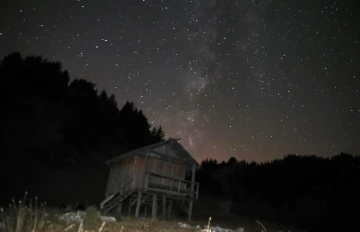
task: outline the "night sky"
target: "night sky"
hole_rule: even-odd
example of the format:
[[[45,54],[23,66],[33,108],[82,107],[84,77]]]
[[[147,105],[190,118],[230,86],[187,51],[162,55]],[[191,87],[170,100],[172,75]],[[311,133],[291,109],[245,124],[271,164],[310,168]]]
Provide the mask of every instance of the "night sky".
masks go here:
[[[360,74],[359,69],[360,19],[355,15],[360,6],[358,0],[231,0],[69,0],[2,0],[0,4],[0,57],[16,51],[25,56],[31,54],[62,62],[63,68],[69,70],[72,78],[83,78],[96,83],[99,91],[104,89],[110,94],[114,93],[120,108],[126,100],[133,101],[137,107],[143,110],[153,125],[162,125],[167,136],[181,138],[181,142],[196,159],[201,160],[207,157],[225,160],[232,156],[241,159],[263,161],[282,157],[287,154],[314,154],[328,157],[340,152],[360,153]]]

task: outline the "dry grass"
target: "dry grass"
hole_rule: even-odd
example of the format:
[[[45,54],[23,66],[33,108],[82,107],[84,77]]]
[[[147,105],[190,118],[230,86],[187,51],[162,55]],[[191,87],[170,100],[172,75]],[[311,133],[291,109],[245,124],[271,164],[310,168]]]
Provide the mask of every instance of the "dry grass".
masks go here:
[[[223,228],[235,229],[241,227],[245,229],[245,232],[280,232],[278,231],[287,232],[305,232],[305,231],[289,226],[278,224],[280,223],[273,223],[262,219],[250,218],[223,212],[214,206],[217,203],[221,201],[221,199],[215,197],[206,197],[201,197],[197,203],[194,207],[193,216],[194,224],[207,225],[210,216],[211,218],[211,226],[219,226]]]
[[[27,194],[25,194],[24,198],[19,201],[12,200],[11,204],[7,209],[1,208],[0,227],[0,231],[9,232],[89,232],[167,232],[191,232],[191,229],[180,228],[178,224],[174,222],[155,220],[144,219],[124,218],[119,222],[104,222],[94,215],[93,209],[85,211],[85,215],[84,220],[79,223],[67,224],[58,220],[59,213],[49,208],[45,208],[45,204],[38,205],[37,199],[34,201],[29,200],[28,203],[26,198]]]
[[[176,232],[185,232],[200,231],[197,229],[181,228],[176,221],[169,221],[145,219],[141,219],[126,217],[121,221],[117,222],[102,222],[98,216],[98,213],[95,207],[90,207],[85,210],[85,216],[81,222],[69,224],[59,221],[58,217],[61,213],[57,210],[47,207],[45,208],[46,204],[38,204],[37,199],[26,201],[27,193],[21,201],[13,201],[7,209],[1,208],[0,217],[0,231],[9,232],[87,232]],[[219,213],[218,211],[209,209],[194,210],[194,220],[191,224],[192,226],[199,225],[206,225],[219,226],[224,228],[235,229],[239,227],[244,227],[246,232],[258,232],[262,231],[273,232],[284,231],[299,232],[301,231],[296,229],[272,224],[267,222],[259,222],[252,219],[241,217],[235,215]]]

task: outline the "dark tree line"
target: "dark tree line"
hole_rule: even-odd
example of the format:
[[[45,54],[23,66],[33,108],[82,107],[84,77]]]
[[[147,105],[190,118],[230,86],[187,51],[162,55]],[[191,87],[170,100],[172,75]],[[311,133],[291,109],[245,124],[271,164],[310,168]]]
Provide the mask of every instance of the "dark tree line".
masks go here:
[[[62,70],[61,63],[49,61],[39,56],[29,56],[23,59],[19,53],[13,53],[4,57],[0,65],[0,102],[1,106],[0,121],[0,159],[1,177],[8,184],[7,188],[9,192],[17,186],[29,185],[39,176],[44,176],[56,168],[64,168],[85,169],[91,167],[97,170],[100,165],[105,170],[104,164],[106,160],[125,152],[137,148],[164,140],[164,133],[161,127],[152,127],[142,110],[137,109],[132,102],[126,102],[120,110],[113,94],[109,95],[104,91],[98,92],[94,83],[81,79],[70,80],[69,73]]]
[[[360,204],[360,156],[355,156],[348,154],[342,153],[331,158],[324,158],[313,156],[306,156],[288,155],[284,159],[260,164],[252,162],[238,161],[233,157],[227,162],[219,163],[215,160],[206,160],[202,162],[202,168],[197,174],[197,179],[200,183],[203,194],[209,194],[232,199],[230,212],[255,218],[269,220],[292,225],[312,231],[345,231],[358,230],[360,223],[360,214],[359,210]]]
[[[111,139],[117,145],[129,150],[160,141],[165,137],[161,127],[152,128],[143,112],[135,107],[133,103],[127,102],[119,111],[114,95],[109,95],[104,91],[98,93],[95,84],[81,79],[76,79],[71,82],[67,71],[62,71],[61,64],[57,62],[51,62],[41,57],[30,56],[23,59],[19,53],[14,53],[5,57],[0,66],[0,94],[3,111],[1,115],[2,146],[6,149],[13,150],[18,150],[34,145],[40,146],[47,142],[63,142],[68,146],[81,149],[95,148],[105,139]]]

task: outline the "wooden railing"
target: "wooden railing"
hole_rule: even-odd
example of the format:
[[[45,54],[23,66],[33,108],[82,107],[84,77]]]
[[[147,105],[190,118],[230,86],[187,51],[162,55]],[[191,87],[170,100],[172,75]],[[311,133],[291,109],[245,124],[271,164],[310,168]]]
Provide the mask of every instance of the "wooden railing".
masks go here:
[[[198,200],[199,184],[198,182],[193,182],[170,177],[161,175],[153,172],[145,172],[144,181],[144,187],[145,191],[150,190],[162,192],[164,192],[170,195],[177,196],[182,197],[180,196],[188,197],[193,198],[191,199]]]

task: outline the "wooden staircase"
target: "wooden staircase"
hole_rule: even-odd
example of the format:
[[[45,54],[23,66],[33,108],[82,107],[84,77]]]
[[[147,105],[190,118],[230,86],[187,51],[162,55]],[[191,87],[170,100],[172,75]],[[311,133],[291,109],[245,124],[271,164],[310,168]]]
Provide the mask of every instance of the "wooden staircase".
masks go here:
[[[100,208],[100,212],[102,213],[106,213],[108,212],[117,206],[133,193],[133,191],[129,191],[125,192],[121,191],[116,194],[114,194],[110,196],[102,202],[101,201]]]

